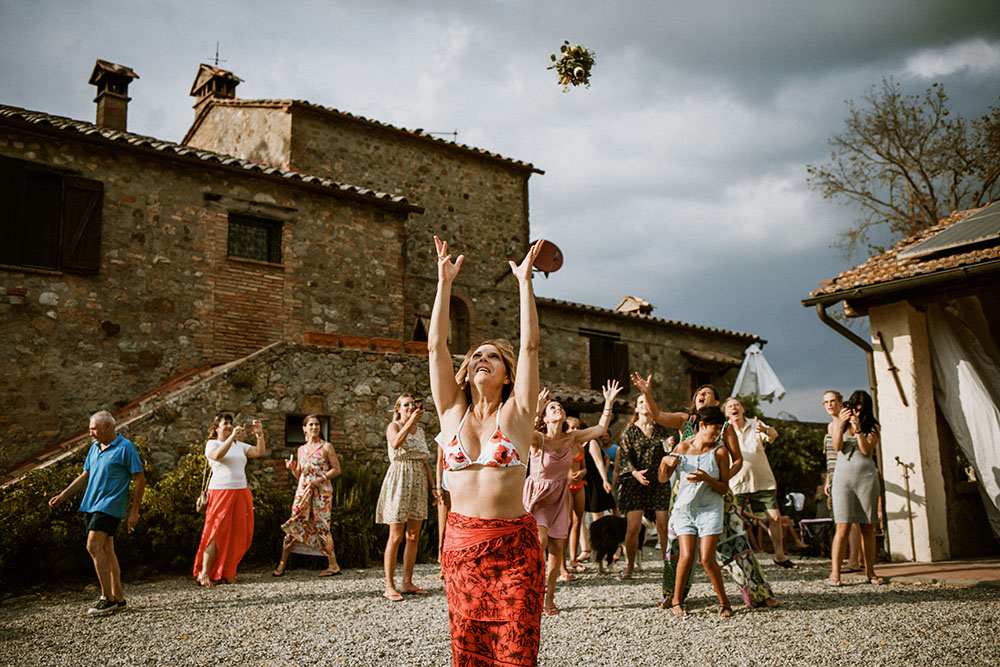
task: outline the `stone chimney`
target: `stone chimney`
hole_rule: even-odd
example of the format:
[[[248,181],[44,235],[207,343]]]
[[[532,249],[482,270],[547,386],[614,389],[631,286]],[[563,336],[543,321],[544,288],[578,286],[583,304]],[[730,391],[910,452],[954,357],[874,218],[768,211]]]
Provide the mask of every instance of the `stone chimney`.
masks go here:
[[[652,304],[642,298],[631,296],[625,296],[621,302],[614,310],[621,313],[638,313],[644,315],[649,315],[656,308]]]
[[[195,109],[197,118],[210,101],[222,99],[235,99],[235,88],[243,81],[230,72],[217,67],[205,64],[201,64],[191,89],[190,95],[196,98]]]
[[[140,78],[131,68],[98,59],[88,82],[98,88],[97,95],[94,100],[97,104],[96,117],[96,125],[119,131],[126,131],[127,125],[127,107],[130,99],[127,94],[131,80]]]

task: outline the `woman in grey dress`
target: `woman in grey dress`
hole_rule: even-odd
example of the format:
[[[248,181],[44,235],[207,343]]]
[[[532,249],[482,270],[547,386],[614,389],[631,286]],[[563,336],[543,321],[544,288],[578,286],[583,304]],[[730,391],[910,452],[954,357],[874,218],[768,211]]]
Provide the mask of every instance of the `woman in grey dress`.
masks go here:
[[[832,439],[837,458],[832,492],[836,530],[832,546],[832,567],[828,586],[840,587],[840,565],[844,555],[848,531],[853,523],[860,524],[866,576],[869,583],[879,585],[887,583],[885,579],[876,575],[873,567],[875,556],[875,528],[880,487],[877,468],[872,457],[880,439],[879,425],[874,416],[872,399],[865,391],[854,392],[845,404],[840,416],[841,428],[833,430]]]

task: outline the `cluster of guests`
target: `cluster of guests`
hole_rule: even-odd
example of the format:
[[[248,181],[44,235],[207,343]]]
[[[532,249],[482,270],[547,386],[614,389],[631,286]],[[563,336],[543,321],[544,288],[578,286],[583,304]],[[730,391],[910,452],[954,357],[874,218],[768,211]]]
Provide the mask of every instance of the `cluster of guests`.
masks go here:
[[[386,434],[390,464],[379,497],[375,520],[390,526],[384,561],[386,600],[399,601],[407,594],[427,594],[412,581],[419,534],[430,504],[439,506],[441,567],[448,603],[454,664],[537,664],[541,615],[559,614],[554,595],[557,580],[570,580],[579,568],[576,539],[586,510],[596,516],[615,507],[625,516],[624,568],[617,577],[624,582],[633,576],[644,514],[654,513],[663,563],[662,606],[682,616],[697,553],[716,593],[721,618],[733,613],[721,574],[725,568],[748,607],[778,605],[743,528],[741,506],[767,513],[776,566],[797,568],[784,552],[775,481],[763,447],[779,434],[759,419],[747,419],[741,401],[731,397],[720,408],[720,393],[710,384],[697,389],[688,412],[661,412],[653,396],[651,378],[634,372],[630,379],[640,393],[614,456],[618,483],[616,504],[601,440],[606,440],[614,401],[623,388],[613,379],[603,387],[604,405],[598,424],[590,428],[567,416],[564,406],[540,390],[538,360],[539,330],[532,286],[532,267],[542,242],[534,244],[520,263],[509,262],[519,293],[519,350],[503,339],[488,340],[469,349],[456,373],[447,344],[452,285],[465,258],[452,259],[446,242],[436,239],[438,282],[428,334],[430,387],[440,426],[436,471],[431,470],[431,451],[419,423],[424,411],[421,401],[408,394],[397,398]],[[245,431],[228,412],[216,417],[204,451],[211,469],[205,525],[192,573],[202,586],[232,581],[253,534],[253,510],[245,473],[246,460],[267,453],[261,422],[253,421],[254,445],[239,440]],[[128,483],[138,477],[128,528],[134,527],[143,490],[141,464],[133,446],[115,433],[112,416],[100,412],[90,420],[95,440],[82,475],[50,502],[55,506],[88,483],[81,511],[88,512],[88,541],[103,592],[92,613],[107,613],[125,605],[113,544],[114,530],[125,512]],[[879,489],[870,458],[880,436],[868,395],[857,391],[844,406],[832,391],[828,444],[837,455],[832,491],[836,528],[830,586],[840,585],[840,566],[850,524],[860,524],[866,572],[871,583],[884,583],[874,573],[874,501]],[[291,552],[303,549],[327,557],[329,566],[319,576],[340,574],[329,526],[333,480],[341,471],[334,447],[322,439],[319,418],[311,414],[302,423],[306,439],[286,465],[298,482],[280,560],[272,575],[283,576]],[[101,503],[92,501],[91,484],[112,489]],[[395,582],[398,550],[405,540],[401,585]],[[580,494],[591,469],[591,493]]]

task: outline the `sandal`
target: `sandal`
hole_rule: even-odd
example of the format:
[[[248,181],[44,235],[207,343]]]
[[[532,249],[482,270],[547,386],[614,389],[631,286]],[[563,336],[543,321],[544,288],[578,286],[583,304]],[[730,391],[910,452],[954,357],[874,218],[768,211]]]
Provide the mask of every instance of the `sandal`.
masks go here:
[[[720,604],[720,607],[718,615],[719,618],[728,618],[732,616],[732,606],[728,603]]]
[[[287,563],[283,562],[279,562],[276,568],[271,572],[272,576],[276,577],[280,577],[284,575],[286,567],[287,567]]]
[[[589,550],[585,550],[580,553],[580,555],[577,560],[584,562],[589,562],[591,553]]]
[[[841,581],[839,580],[828,580],[825,584],[829,587],[841,587],[842,585]]]
[[[632,577],[631,573],[625,573],[623,572],[618,574],[616,578],[617,578],[618,581],[626,581],[631,579]]]
[[[549,606],[544,607],[543,614],[547,616],[551,616],[558,615],[560,611],[554,604]]]
[[[407,595],[411,594],[418,595],[428,595],[427,591],[421,588],[415,586],[411,589],[401,591],[402,594]]]
[[[333,570],[329,567],[320,573],[317,577],[324,577],[341,575],[342,571],[338,568],[337,570]]]
[[[677,616],[685,616],[688,614],[684,608],[682,603],[673,603],[669,605],[672,615]]]
[[[873,585],[886,585],[890,582],[882,577],[876,576],[871,578],[866,581]]]
[[[443,571],[439,572],[434,575],[435,578],[440,580],[444,579],[444,575],[445,576]]]
[[[799,566],[789,559],[786,559],[782,561],[772,560],[775,565],[787,569],[798,569]]]
[[[397,591],[388,592],[388,591],[384,593],[384,597],[391,602],[398,602],[403,600],[403,595]]]
[[[558,581],[563,582],[567,582],[574,581],[578,579],[574,574],[567,572],[568,573],[562,574],[558,577]]]
[[[198,584],[202,587],[210,588],[215,586],[214,585],[208,574],[200,574],[197,579]]]
[[[566,567],[569,571],[578,573],[585,572],[587,568],[584,565],[577,563],[573,564],[570,564]]]

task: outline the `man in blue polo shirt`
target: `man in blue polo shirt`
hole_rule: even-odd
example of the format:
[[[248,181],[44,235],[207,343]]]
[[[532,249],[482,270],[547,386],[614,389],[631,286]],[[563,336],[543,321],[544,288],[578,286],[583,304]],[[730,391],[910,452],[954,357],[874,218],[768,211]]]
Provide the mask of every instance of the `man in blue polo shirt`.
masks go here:
[[[85,513],[87,532],[87,550],[92,556],[101,588],[101,597],[87,612],[93,615],[104,615],[126,608],[119,564],[114,549],[114,535],[121,520],[126,514],[129,486],[132,479],[136,481],[134,496],[127,520],[127,532],[132,532],[138,520],[138,513],[145,486],[142,462],[133,443],[116,433],[114,418],[108,411],[99,411],[90,418],[89,433],[95,439],[85,460],[83,472],[65,489],[49,501],[50,506],[56,507],[86,486],[79,510]]]

